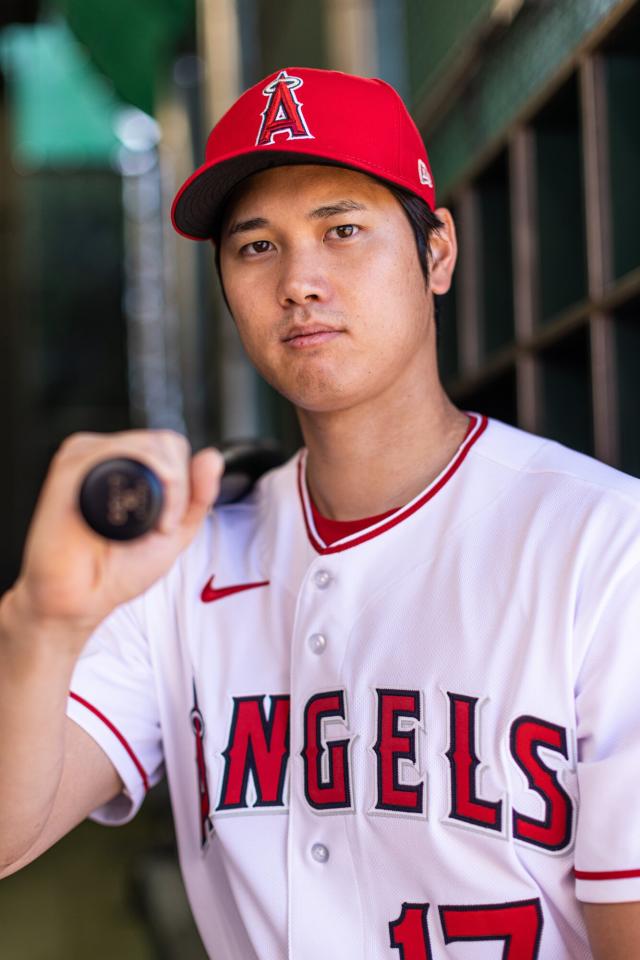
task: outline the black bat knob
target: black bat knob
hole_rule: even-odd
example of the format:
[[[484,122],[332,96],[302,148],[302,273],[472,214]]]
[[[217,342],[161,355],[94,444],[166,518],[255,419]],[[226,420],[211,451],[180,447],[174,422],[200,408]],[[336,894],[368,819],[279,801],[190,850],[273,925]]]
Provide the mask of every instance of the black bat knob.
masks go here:
[[[163,508],[163,490],[161,482],[153,470],[140,461],[130,458],[114,458],[99,463],[88,472],[81,485],[79,497],[79,508],[86,522],[96,532],[109,540],[126,541],[142,536],[155,526]],[[234,444],[222,451],[225,463],[217,504],[235,502],[248,494],[261,475],[284,462],[285,457],[281,450],[269,442],[253,443]]]
[[[84,519],[95,532],[108,539],[121,541],[130,540],[143,535],[155,526],[163,506],[163,491],[161,482],[155,472],[139,461],[131,458],[115,458],[98,463],[85,477],[80,490],[79,506]]]

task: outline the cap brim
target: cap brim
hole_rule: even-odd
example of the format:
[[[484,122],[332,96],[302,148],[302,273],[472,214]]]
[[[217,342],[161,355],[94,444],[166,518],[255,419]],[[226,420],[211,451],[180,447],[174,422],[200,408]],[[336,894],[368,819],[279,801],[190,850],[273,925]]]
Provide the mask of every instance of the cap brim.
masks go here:
[[[309,152],[277,151],[260,150],[232,156],[226,159],[203,165],[195,171],[181,187],[174,200],[171,212],[172,223],[177,232],[191,240],[210,240],[215,234],[226,198],[240,182],[253,174],[273,167],[300,164],[326,165],[358,170],[384,183],[394,183],[407,189],[412,189],[397,178],[384,178],[376,171],[368,169],[367,163],[345,163],[334,158]]]

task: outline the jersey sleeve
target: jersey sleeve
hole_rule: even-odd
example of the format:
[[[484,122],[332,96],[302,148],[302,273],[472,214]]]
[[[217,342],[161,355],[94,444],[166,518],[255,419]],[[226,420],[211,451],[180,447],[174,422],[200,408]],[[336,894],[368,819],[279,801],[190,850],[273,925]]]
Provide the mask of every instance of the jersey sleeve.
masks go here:
[[[147,640],[143,626],[142,597],[117,608],[102,623],[90,638],[76,666],[72,677],[66,714],[90,735],[107,754],[124,783],[124,793],[91,814],[91,819],[107,824],[124,823],[132,819],[139,808],[148,789],[160,780],[163,774],[163,759],[161,733],[155,683]]]
[[[578,899],[589,902],[619,902],[640,900],[640,805],[637,800],[640,771],[640,697],[638,692],[640,673],[640,564],[636,564],[608,593],[593,624],[591,642],[579,674],[576,692],[579,802],[575,857],[576,894]]]

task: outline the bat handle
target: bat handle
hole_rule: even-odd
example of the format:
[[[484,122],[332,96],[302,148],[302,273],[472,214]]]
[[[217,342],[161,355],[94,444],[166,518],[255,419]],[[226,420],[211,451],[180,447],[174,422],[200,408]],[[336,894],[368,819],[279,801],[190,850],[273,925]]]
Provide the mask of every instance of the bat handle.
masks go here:
[[[109,540],[126,541],[138,538],[154,528],[162,511],[164,500],[162,483],[153,470],[137,459],[121,457],[102,461],[92,468],[84,478],[80,489],[78,505],[84,520],[98,534]],[[265,471],[281,464],[285,458],[282,452],[270,442],[235,444],[222,452],[226,463],[216,504],[233,502],[247,495],[257,480]]]

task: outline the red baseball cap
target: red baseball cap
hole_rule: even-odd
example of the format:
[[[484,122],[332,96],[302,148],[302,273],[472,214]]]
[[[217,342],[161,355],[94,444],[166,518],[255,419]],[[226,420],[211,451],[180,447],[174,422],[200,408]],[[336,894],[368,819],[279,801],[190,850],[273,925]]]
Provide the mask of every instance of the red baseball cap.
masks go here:
[[[173,202],[171,213],[174,228],[185,237],[199,240],[210,239],[226,196],[242,180],[254,173],[271,167],[300,163],[316,163],[350,167],[406,189],[423,199],[431,209],[435,208],[434,184],[424,143],[400,96],[390,85],[378,79],[367,79],[335,71],[306,68],[286,68],[275,72],[246,91],[223,116],[210,133],[206,148],[206,161],[182,185]]]

